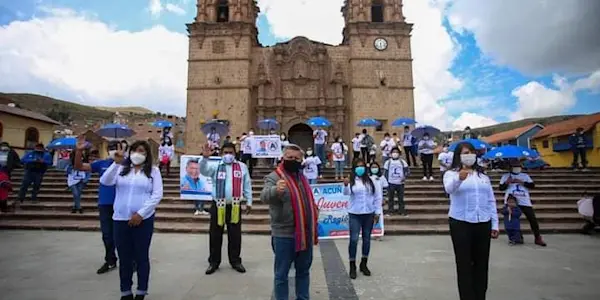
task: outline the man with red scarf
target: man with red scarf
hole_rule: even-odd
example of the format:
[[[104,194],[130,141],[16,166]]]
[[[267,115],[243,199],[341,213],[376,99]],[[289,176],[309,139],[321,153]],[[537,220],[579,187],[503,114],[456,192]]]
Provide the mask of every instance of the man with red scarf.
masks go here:
[[[275,256],[274,263],[275,276],[274,285],[275,300],[289,300],[288,273],[293,262],[296,272],[295,278],[296,282],[296,299],[309,299],[310,270],[313,258],[313,246],[318,243],[317,226],[318,213],[309,183],[301,171],[301,165],[304,154],[299,146],[291,144],[284,148],[283,159],[276,170],[265,177],[265,185],[261,195],[261,201],[269,205],[271,220],[272,248]]]

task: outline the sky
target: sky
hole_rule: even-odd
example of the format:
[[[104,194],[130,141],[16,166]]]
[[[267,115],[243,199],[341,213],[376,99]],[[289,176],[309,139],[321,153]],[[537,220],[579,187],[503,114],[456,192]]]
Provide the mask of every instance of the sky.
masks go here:
[[[406,21],[414,24],[411,43],[412,50],[416,118],[419,123],[436,126],[442,129],[461,129],[468,125],[474,128],[530,117],[541,117],[562,114],[582,114],[600,111],[600,8],[599,0],[402,0]],[[185,115],[186,97],[188,41],[185,23],[193,22],[196,12],[196,0],[0,0],[0,91],[36,93],[83,104],[109,106],[142,106],[160,112]],[[345,0],[257,0],[261,12],[257,20],[260,43],[266,46],[286,41],[298,35],[334,45],[341,43],[344,23],[339,9]]]

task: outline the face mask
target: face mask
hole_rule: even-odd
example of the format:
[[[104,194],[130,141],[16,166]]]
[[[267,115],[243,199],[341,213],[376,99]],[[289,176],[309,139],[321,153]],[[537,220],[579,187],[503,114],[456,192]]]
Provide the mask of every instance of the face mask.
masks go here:
[[[285,140],[286,136],[283,135],[279,138],[281,138],[281,140]]]
[[[391,156],[393,159],[398,159],[400,155],[399,153],[392,153]]]
[[[115,158],[115,155],[117,151],[115,150],[110,150],[108,153],[110,158],[113,159]]]
[[[308,151],[305,153],[309,156],[311,156],[313,153],[313,151]]]
[[[360,166],[355,168],[355,174],[360,177],[362,177],[365,173],[365,168],[364,166]]]
[[[385,140],[388,141],[390,140],[390,137],[385,137]]]
[[[522,169],[521,167],[512,167],[512,173],[517,174],[521,173]]]
[[[461,163],[465,166],[471,167],[472,166],[476,163],[476,154],[462,154],[460,155],[461,161]]]
[[[300,170],[301,166],[301,162],[294,160],[284,160],[283,163],[284,169],[288,172],[292,173],[296,173]]]
[[[338,139],[338,142],[341,143],[344,141],[342,139]]]
[[[424,135],[423,140],[428,140],[431,138],[427,136],[425,136]]]
[[[1,148],[0,151],[5,152],[7,152],[11,149],[7,148]]]
[[[448,152],[449,151],[448,147],[444,147],[443,150],[443,152]]]
[[[225,162],[227,164],[231,164],[234,160],[234,155],[232,154],[224,154],[223,157],[223,162]]]
[[[249,135],[252,136],[254,135],[254,132],[250,131],[252,132],[249,132]]]
[[[146,156],[137,152],[133,153],[131,153],[129,158],[134,165],[138,166],[144,163],[146,159]]]
[[[379,168],[371,168],[371,174],[375,175],[379,174]]]

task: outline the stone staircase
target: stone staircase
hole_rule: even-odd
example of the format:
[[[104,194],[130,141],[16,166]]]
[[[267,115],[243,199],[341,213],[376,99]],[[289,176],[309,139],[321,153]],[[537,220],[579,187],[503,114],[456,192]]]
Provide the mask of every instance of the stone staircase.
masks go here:
[[[93,177],[84,192],[82,200],[83,214],[71,214],[72,194],[67,190],[65,173],[57,170],[49,170],[45,177],[38,198],[40,203],[34,204],[26,200],[19,211],[0,215],[0,229],[29,229],[99,231],[97,200],[98,177]],[[574,233],[582,226],[582,220],[577,211],[576,203],[585,191],[592,192],[600,192],[600,169],[595,169],[585,173],[572,171],[568,169],[550,169],[542,171],[535,171],[530,173],[537,186],[531,193],[542,232]],[[385,233],[394,235],[403,234],[447,234],[449,230],[447,223],[448,199],[445,197],[438,171],[434,174],[436,182],[425,182],[421,180],[421,169],[413,169],[412,174],[407,181],[405,195],[406,208],[410,216],[390,216],[385,218]],[[171,176],[164,178],[164,197],[157,209],[155,227],[158,232],[203,233],[208,232],[209,216],[194,216],[193,201],[179,200],[179,186],[178,169],[173,168]],[[268,205],[261,203],[259,198],[263,184],[262,177],[270,172],[269,168],[257,167],[253,181],[254,198],[253,213],[243,217],[243,231],[248,234],[269,234],[269,224]],[[497,190],[498,183],[502,173],[489,172],[496,189],[496,196],[500,209],[504,193]],[[17,190],[22,179],[23,170],[14,170],[13,181]],[[321,182],[333,182],[333,169],[327,169]],[[521,226],[526,233],[530,231],[528,222],[524,221]],[[13,201],[16,196],[16,190],[11,197]]]

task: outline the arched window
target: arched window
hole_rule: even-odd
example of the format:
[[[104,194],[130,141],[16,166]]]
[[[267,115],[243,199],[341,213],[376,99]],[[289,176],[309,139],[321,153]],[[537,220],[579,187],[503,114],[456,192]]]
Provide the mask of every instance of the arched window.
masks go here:
[[[381,0],[372,0],[371,12],[371,16],[372,22],[374,22],[379,23],[384,22],[384,10],[383,1]]]
[[[31,149],[35,147],[39,142],[39,132],[36,128],[32,127],[30,127],[26,130],[25,135],[25,145],[24,145],[26,149]]]
[[[229,20],[229,11],[228,0],[219,0],[217,7],[217,22],[228,22]]]

